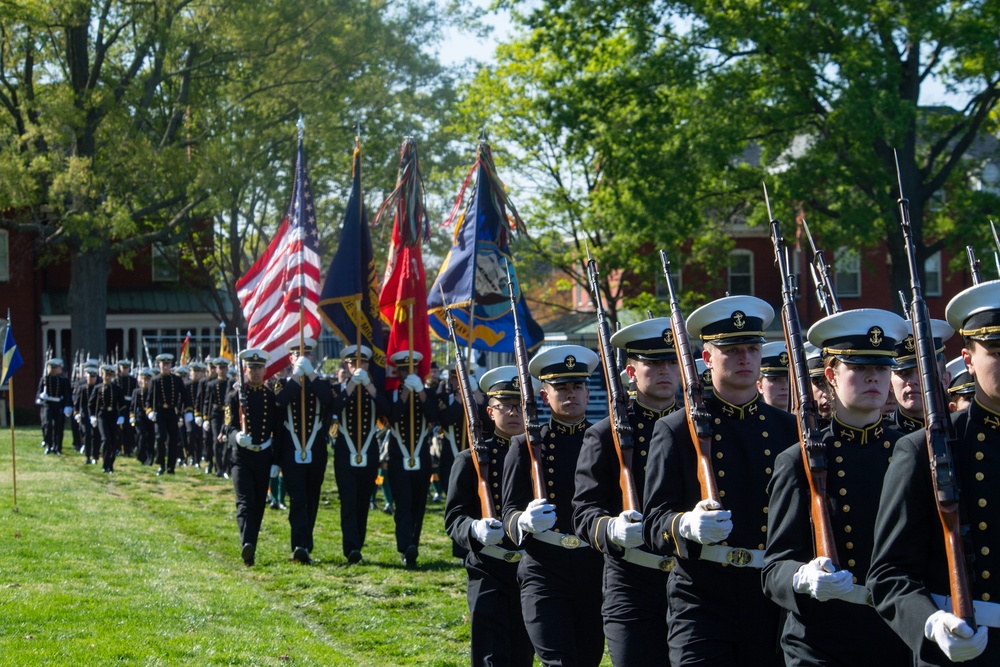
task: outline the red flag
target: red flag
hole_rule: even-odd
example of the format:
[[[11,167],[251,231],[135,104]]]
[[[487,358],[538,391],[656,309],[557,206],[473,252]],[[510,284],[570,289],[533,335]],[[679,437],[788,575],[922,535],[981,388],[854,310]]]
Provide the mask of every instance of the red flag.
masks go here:
[[[180,352],[179,365],[187,365],[190,361],[190,341],[191,333],[189,330],[184,340]]]
[[[236,288],[248,326],[246,347],[264,349],[270,353],[265,376],[270,377],[291,363],[285,347],[296,342],[300,335],[300,308],[304,318],[304,337],[319,338],[320,326],[317,314],[320,274],[317,226],[312,194],[305,167],[302,134],[300,128],[292,201],[279,229],[264,253],[237,283]]]
[[[382,318],[391,326],[386,352],[388,358],[400,351],[409,351],[410,316],[412,311],[413,350],[421,353],[423,357],[415,369],[415,373],[423,380],[430,372],[431,348],[427,308],[426,285],[420,244],[409,247],[401,245],[398,225],[394,225],[393,238],[379,302]],[[387,372],[386,388],[391,390],[398,386],[398,380]]]

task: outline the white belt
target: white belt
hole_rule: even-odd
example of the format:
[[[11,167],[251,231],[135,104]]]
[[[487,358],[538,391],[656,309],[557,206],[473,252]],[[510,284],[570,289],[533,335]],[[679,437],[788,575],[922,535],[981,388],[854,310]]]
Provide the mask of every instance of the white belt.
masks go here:
[[[559,533],[549,530],[531,534],[533,538],[549,544],[568,549],[574,549],[589,546],[581,540],[576,535]]]
[[[865,606],[874,607],[873,599],[869,590],[864,586],[854,584],[851,591],[848,595],[837,599],[851,603]]]
[[[1000,628],[1000,604],[978,600],[974,600],[973,605],[975,620],[977,625],[995,628]],[[933,600],[939,609],[952,612],[952,601],[950,596],[944,596],[937,594],[930,594]]]
[[[511,563],[515,563],[521,560],[524,552],[520,551],[509,550],[503,549],[496,545],[486,545],[480,550],[480,554],[486,555],[496,559]]]
[[[633,548],[631,549],[626,549],[622,559],[633,564],[648,568],[669,572],[675,567],[676,561],[674,557],[661,556],[637,549]]]
[[[759,569],[763,567],[764,561],[764,550],[758,549],[748,549],[718,545],[702,545],[700,559],[713,562],[731,565],[738,568],[749,567]]]
[[[272,438],[270,438],[259,445],[240,445],[237,443],[239,446],[253,452],[259,452],[265,450],[271,446],[272,442]]]

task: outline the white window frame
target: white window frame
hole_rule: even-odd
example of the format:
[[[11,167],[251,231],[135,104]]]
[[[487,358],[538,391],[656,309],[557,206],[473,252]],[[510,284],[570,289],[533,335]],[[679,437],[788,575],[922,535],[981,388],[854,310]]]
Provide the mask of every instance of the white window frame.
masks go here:
[[[753,297],[755,291],[754,272],[754,256],[752,251],[744,249],[735,249],[729,253],[727,268],[727,290],[730,295],[745,294]],[[733,291],[733,260],[737,257],[747,257],[749,263],[748,274],[741,273],[736,275],[741,277],[746,276],[749,280],[749,291],[746,293]]]
[[[924,264],[925,278],[923,285],[923,292],[925,296],[932,297],[938,297],[942,295],[943,291],[942,287],[943,283],[942,266],[942,251],[938,251],[926,259]],[[931,278],[934,274],[936,282],[932,283]]]
[[[153,282],[179,282],[179,272],[180,254],[178,249],[174,246],[168,246],[158,243],[154,243],[151,248],[151,278]],[[164,270],[169,267],[171,269],[170,273]]]
[[[858,250],[844,246],[837,249],[834,260],[834,285],[838,298],[860,298],[862,294],[862,287],[861,254]],[[855,275],[857,286],[856,291],[851,291],[842,284],[841,275]]]

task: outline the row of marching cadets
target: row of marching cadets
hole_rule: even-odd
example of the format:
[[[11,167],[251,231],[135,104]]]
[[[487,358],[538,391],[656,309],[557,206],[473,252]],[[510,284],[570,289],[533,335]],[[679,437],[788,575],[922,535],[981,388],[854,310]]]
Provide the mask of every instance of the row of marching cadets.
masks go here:
[[[669,318],[650,319],[620,330],[611,340],[623,353],[631,388],[628,415],[634,445],[632,469],[643,511],[624,510],[610,417],[592,426],[585,418],[586,378],[600,362],[592,351],[572,345],[549,348],[532,359],[530,369],[553,416],[540,430],[547,498],[535,498],[514,367],[495,368],[481,379],[490,418],[489,465],[496,511],[504,523],[483,518],[471,451],[456,458],[446,508],[447,533],[466,549],[473,664],[531,664],[532,651],[547,665],[600,663],[605,639],[614,665],[777,665],[944,664],[972,659],[973,664],[998,664],[1000,638],[989,644],[987,627],[1000,627],[990,571],[1000,545],[989,529],[1000,459],[992,450],[1000,433],[1000,280],[971,287],[949,302],[946,320],[931,320],[934,358],[959,439],[954,448],[976,620],[963,619],[951,613],[947,562],[930,474],[912,323],[891,312],[872,308],[836,312],[807,329],[807,374],[827,463],[826,503],[837,560],[816,554],[809,483],[788,384],[786,343],[765,344],[765,334],[776,313],[765,301],[749,296],[724,297],[692,312],[685,324],[703,348],[706,410],[711,428],[710,471],[718,490],[718,501],[704,499],[688,412],[676,400],[680,374]],[[964,338],[962,356],[945,365],[944,342],[957,331]]]

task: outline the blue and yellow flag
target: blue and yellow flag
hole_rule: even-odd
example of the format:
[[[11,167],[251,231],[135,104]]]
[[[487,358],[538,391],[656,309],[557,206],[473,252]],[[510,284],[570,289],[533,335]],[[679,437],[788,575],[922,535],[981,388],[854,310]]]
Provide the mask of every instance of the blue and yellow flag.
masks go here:
[[[353,157],[353,179],[339,245],[328,270],[318,304],[321,317],[347,345],[357,344],[360,335],[361,343],[374,351],[368,370],[379,389],[383,386],[386,363],[385,349],[379,307],[379,289],[371,237],[363,197],[361,179],[361,146],[358,140]]]
[[[441,289],[454,317],[459,345],[467,346],[471,337],[473,348],[488,351],[514,353],[514,318],[511,309],[507,279],[507,266],[515,285],[517,312],[527,350],[531,350],[542,342],[545,334],[532,317],[518,285],[509,247],[510,234],[524,232],[524,225],[506,194],[502,183],[496,173],[489,144],[480,140],[477,159],[463,186],[463,192],[474,172],[476,176],[475,187],[467,205],[455,224],[452,246],[444,261],[428,297],[429,323],[435,334],[446,341],[449,337],[442,301]],[[454,219],[462,199],[461,192],[452,213]],[[472,324],[470,332],[470,308],[472,312]]]
[[[4,341],[3,356],[2,378],[0,378],[0,385],[6,384],[8,380],[24,363],[13,336],[12,329],[8,320]]]

